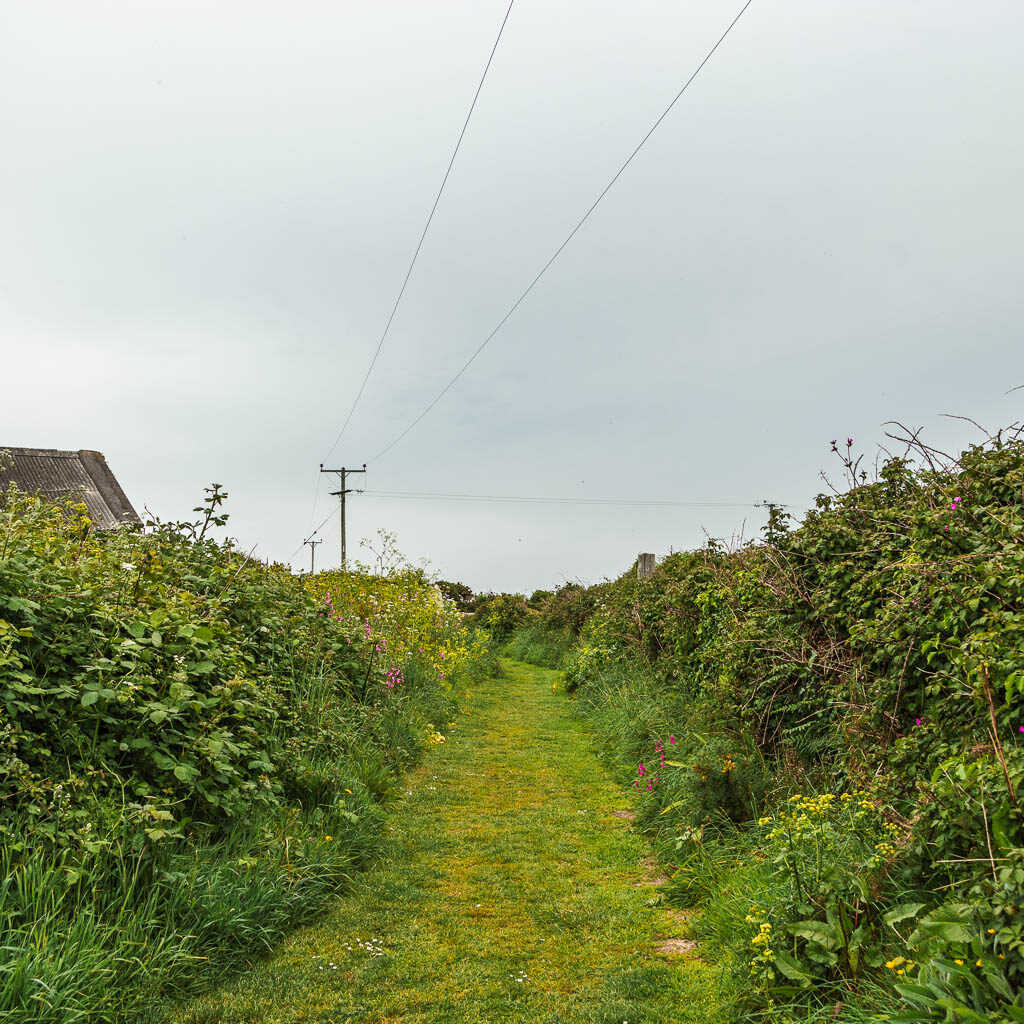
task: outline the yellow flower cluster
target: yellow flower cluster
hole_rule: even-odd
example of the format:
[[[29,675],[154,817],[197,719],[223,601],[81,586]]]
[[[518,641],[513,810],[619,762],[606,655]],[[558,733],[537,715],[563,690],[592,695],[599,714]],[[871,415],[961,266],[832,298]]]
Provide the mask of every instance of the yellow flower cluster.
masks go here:
[[[442,734],[432,725],[427,725],[426,730],[428,741],[433,744],[441,744],[446,742],[446,737]]]
[[[416,571],[402,571],[389,576],[377,576],[367,571],[335,572],[318,573],[307,580],[306,587],[321,600],[328,600],[340,624],[350,627],[362,641],[364,625],[370,624],[364,640],[376,647],[381,659],[394,666],[403,666],[413,656],[424,658],[437,672],[446,689],[464,667],[485,653],[488,639],[484,631],[469,633],[453,603],[444,599],[436,587],[424,582]]]
[[[736,763],[732,756],[732,755],[727,754],[721,757],[722,765],[722,774],[728,774],[736,770]]]
[[[837,807],[852,808],[854,821],[861,819],[869,812],[875,812],[876,808],[867,797],[866,790],[857,790],[838,795],[833,793],[825,793],[815,796],[796,794],[789,798],[790,810],[779,815],[775,822],[775,826],[767,835],[767,839],[776,839],[785,836],[791,839],[799,839],[809,835],[820,835],[822,831],[835,827],[834,816]],[[772,823],[771,817],[758,820],[761,825]]]
[[[777,955],[771,947],[772,935],[772,926],[770,922],[762,919],[766,912],[755,905],[745,919],[747,924],[758,924],[758,931],[749,939],[755,956],[748,962],[753,974],[771,970],[771,965]]]

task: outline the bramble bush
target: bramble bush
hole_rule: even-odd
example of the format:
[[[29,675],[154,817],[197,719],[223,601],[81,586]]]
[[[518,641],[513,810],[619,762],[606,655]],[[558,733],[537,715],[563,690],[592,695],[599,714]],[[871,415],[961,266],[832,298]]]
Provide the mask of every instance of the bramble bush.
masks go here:
[[[776,506],[760,541],[669,554],[643,581],[631,569],[618,579],[571,595],[573,607],[586,612],[570,624],[558,594],[546,600],[538,622],[574,644],[566,662],[567,684],[616,765],[646,763],[654,744],[673,734],[678,742],[650,791],[640,785],[639,821],[653,829],[678,872],[667,891],[685,900],[702,899],[704,928],[733,966],[745,1012],[770,1020],[850,1019],[902,1011],[912,1020],[1024,1020],[1020,949],[1010,922],[1019,905],[1014,872],[1024,841],[1019,793],[1024,763],[1024,446],[1017,427],[947,458],[907,431],[901,456],[884,455],[870,480],[851,438],[831,445],[846,478],[846,488],[821,495],[797,526]],[[784,957],[750,975],[750,901],[770,926]],[[798,843],[795,822],[769,839],[793,792],[858,794],[852,803],[808,804]],[[778,886],[813,864],[824,890],[783,897]],[[892,845],[876,863],[872,849],[882,841]],[[967,1008],[942,1018],[956,998]],[[750,781],[733,786],[749,765]]]
[[[457,693],[484,659],[484,636],[469,637],[453,607],[428,583],[406,571],[383,580],[364,572],[301,579],[282,566],[261,564],[209,535],[225,522],[223,490],[214,484],[192,523],[152,524],[148,531],[96,532],[83,506],[6,492],[0,510],[0,945],[0,1018],[11,1021],[115,1021],[138,1013],[148,1020],[160,994],[189,991],[279,940],[289,929],[315,915],[332,893],[381,850],[383,839],[381,804],[397,786],[399,773],[454,720]]]
[[[516,630],[528,620],[531,612],[523,595],[503,593],[501,594],[481,595],[475,614],[476,622],[498,641],[508,640]]]

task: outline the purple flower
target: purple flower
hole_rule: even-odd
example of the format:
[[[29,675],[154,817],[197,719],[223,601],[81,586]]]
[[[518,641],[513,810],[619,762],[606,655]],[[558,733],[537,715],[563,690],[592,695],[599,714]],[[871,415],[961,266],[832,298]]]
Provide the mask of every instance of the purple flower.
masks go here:
[[[919,726],[922,725],[923,720],[919,717],[915,719],[915,725]]]

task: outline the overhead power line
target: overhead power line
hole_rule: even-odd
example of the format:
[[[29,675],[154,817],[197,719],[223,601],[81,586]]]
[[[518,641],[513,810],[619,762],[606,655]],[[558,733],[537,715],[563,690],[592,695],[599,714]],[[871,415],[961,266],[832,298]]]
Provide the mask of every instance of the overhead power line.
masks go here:
[[[325,519],[304,539],[286,560],[289,564],[307,542],[316,537],[323,528],[334,516],[339,514],[340,510],[340,506],[335,506]]]
[[[442,181],[390,314],[373,356],[351,407],[334,442],[324,458],[324,462],[332,455],[345,433],[377,362],[403,297],[460,148],[489,70],[511,12],[514,0],[510,1],[484,69]]]
[[[523,503],[554,505],[624,506],[629,507],[711,509],[743,509],[775,507],[781,509],[807,510],[802,506],[765,501],[759,502],[743,502],[655,499],[610,499],[573,497],[476,494],[457,492],[425,492],[382,490],[361,490],[364,495],[383,499]],[[312,541],[331,520],[339,514],[339,507],[335,507],[331,512],[293,552],[286,561],[291,562],[304,545]]]
[[[455,493],[365,490],[364,494],[370,497],[421,500],[443,500],[581,505],[689,508],[756,508],[767,507],[765,502],[744,502],[644,499],[613,499],[570,497],[502,495]],[[796,506],[773,503],[777,508],[796,508]]]
[[[506,313],[464,364],[425,408],[400,434],[370,460],[372,462],[386,454],[405,438],[430,412],[447,393],[497,334],[564,250],[667,116],[727,37],[754,0],[746,0],[739,12],[685,83],[597,197],[583,216]]]

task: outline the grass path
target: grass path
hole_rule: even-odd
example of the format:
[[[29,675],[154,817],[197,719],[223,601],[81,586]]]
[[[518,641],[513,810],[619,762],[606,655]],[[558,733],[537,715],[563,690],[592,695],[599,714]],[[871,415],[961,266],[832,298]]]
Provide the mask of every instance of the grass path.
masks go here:
[[[693,954],[669,956],[656,949],[666,938],[686,936],[686,920],[660,907],[657,889],[642,885],[646,845],[615,812],[627,808],[625,797],[597,760],[587,737],[561,692],[551,693],[559,674],[507,661],[505,676],[490,681],[473,695],[469,714],[405,781],[404,798],[391,815],[391,851],[320,923],[295,934],[271,957],[228,986],[178,1010],[175,1024],[488,1024],[507,1021],[528,1024],[710,1024],[720,1019],[715,1008],[716,972]]]

